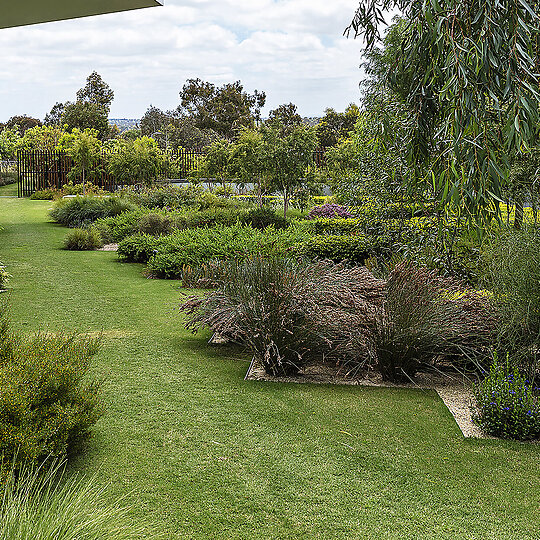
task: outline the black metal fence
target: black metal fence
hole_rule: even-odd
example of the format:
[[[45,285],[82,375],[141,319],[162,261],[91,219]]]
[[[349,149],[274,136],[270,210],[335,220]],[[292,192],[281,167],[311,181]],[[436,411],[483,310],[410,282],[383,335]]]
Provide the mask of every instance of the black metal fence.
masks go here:
[[[78,184],[82,179],[73,177],[71,173],[74,166],[74,161],[67,153],[59,151],[35,151],[18,151],[17,156],[18,197],[25,197],[37,191],[47,189],[60,189],[70,181]],[[193,149],[192,150],[170,151],[166,153],[167,158],[158,172],[158,178],[171,178],[184,179],[188,178],[198,159],[206,154],[203,149]],[[88,180],[107,191],[114,191],[120,186],[108,172],[107,163],[107,155],[103,154],[101,158],[93,170],[89,172]],[[323,167],[325,163],[325,149],[321,148],[314,151],[314,160],[317,167]]]

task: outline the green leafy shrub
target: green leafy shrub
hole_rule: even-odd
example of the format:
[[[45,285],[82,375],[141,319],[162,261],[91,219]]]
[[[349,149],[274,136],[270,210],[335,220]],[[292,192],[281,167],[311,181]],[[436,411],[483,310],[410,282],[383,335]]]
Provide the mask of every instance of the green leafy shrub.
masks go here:
[[[29,336],[9,334],[4,312],[0,317],[4,318],[0,365],[0,452],[5,459],[21,462],[34,462],[42,460],[49,456],[63,456],[79,450],[90,434],[90,429],[103,413],[99,396],[100,382],[86,381],[90,359],[97,353],[99,344],[97,340],[73,335],[55,334],[40,334]]]
[[[139,234],[127,237],[119,243],[117,253],[119,258],[127,262],[142,263],[146,263],[156,251],[162,240],[151,235],[145,234]]]
[[[105,243],[117,243],[129,236],[139,233],[139,228],[141,220],[146,212],[152,212],[148,209],[135,209],[137,210],[127,211],[117,215],[96,220],[92,227],[99,232],[102,238]]]
[[[354,235],[317,235],[310,238],[303,243],[298,249],[299,253],[304,256],[311,259],[329,259],[335,262],[348,261],[352,263],[362,263],[368,258],[370,251],[370,246],[366,237],[362,234]]]
[[[81,251],[88,250],[94,250],[102,246],[103,244],[101,237],[98,231],[97,231],[92,228],[89,229],[75,228],[68,233],[64,241],[64,249],[69,250]]]
[[[486,377],[473,388],[476,401],[473,416],[473,420],[482,430],[491,435],[499,437],[522,440],[532,439],[540,437],[540,403],[535,395],[533,386],[519,371],[507,355],[505,363],[500,364],[495,353],[494,360]]]
[[[317,218],[310,221],[314,234],[319,235],[343,235],[354,234],[362,231],[363,221],[357,218]]]
[[[112,503],[105,502],[106,490],[95,483],[95,477],[89,478],[73,475],[67,477],[64,464],[59,461],[50,461],[41,466],[24,465],[16,468],[8,463],[4,463],[4,479],[0,483],[0,539],[5,540],[25,539],[40,540],[97,540],[106,538],[120,540],[131,540],[142,535],[143,529],[130,524],[127,514],[129,510],[119,501]]]
[[[173,224],[171,218],[168,216],[152,212],[142,216],[139,221],[139,229],[140,233],[155,236],[159,236],[168,234],[171,232]]]
[[[83,227],[88,225],[100,218],[114,216],[126,211],[134,210],[133,204],[123,198],[113,197],[99,197],[87,196],[83,197],[77,196],[77,197],[61,199],[56,202],[50,214],[53,220],[66,226],[71,227]]]
[[[264,229],[269,226],[272,226],[277,229],[282,229],[288,227],[288,222],[284,217],[279,215],[271,208],[267,206],[261,206],[263,207],[254,208],[248,211],[242,218],[242,223],[250,225],[254,228],[259,229]]]
[[[173,217],[174,223],[174,227],[178,229],[183,229],[207,227],[220,226],[232,226],[237,222],[241,214],[241,210],[235,207],[211,207],[204,209],[190,209],[182,213],[178,213]]]
[[[502,351],[509,351],[512,359],[533,373],[540,364],[540,231],[533,228],[527,228],[521,231],[509,230],[497,231],[491,242],[485,249],[484,262],[486,287],[492,291],[501,312],[501,320],[498,349]]]
[[[32,200],[53,200],[61,196],[61,192],[53,188],[46,188],[48,189],[38,190],[28,197]]]
[[[155,277],[171,279],[179,279],[183,274],[185,267],[196,267],[211,260],[244,259],[259,254],[266,256],[286,255],[293,252],[294,247],[307,238],[306,232],[300,227],[294,227],[284,230],[275,230],[271,226],[263,231],[238,224],[230,227],[217,227],[178,231],[167,237],[163,237],[158,243],[153,245],[155,252],[148,261],[148,270]],[[119,252],[124,253],[122,242],[119,246]]]

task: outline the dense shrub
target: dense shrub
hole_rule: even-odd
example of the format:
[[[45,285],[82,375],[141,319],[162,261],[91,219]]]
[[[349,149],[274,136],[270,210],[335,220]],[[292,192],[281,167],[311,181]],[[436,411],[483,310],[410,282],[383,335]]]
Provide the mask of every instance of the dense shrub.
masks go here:
[[[171,218],[168,216],[153,212],[144,215],[140,218],[139,225],[139,229],[140,233],[155,236],[159,236],[168,234],[171,232],[173,224]]]
[[[69,250],[81,251],[88,250],[94,250],[102,246],[103,243],[99,232],[91,228],[89,229],[75,228],[68,233],[64,241],[64,249]]]
[[[162,243],[161,239],[155,237],[147,234],[140,234],[129,236],[119,243],[117,252],[120,259],[129,262],[142,263],[146,263],[156,251],[158,246]]]
[[[310,238],[298,247],[298,252],[302,255],[310,259],[329,259],[335,262],[348,261],[352,263],[363,263],[369,255],[371,246],[366,238],[363,234],[357,234],[353,235],[317,235]]]
[[[50,456],[62,456],[78,450],[88,437],[92,426],[102,414],[102,408],[99,397],[99,383],[86,380],[90,360],[98,351],[98,341],[89,338],[58,334],[54,335],[38,334],[34,336],[14,335],[8,332],[4,313],[0,317],[4,319],[1,332],[0,385],[0,453],[6,459],[21,462],[35,462]]]
[[[24,465],[18,468],[9,463],[5,463],[4,477],[0,484],[0,539],[5,540],[25,539],[40,540],[98,540],[106,538],[120,540],[129,540],[139,537],[143,531],[138,527],[131,525],[127,514],[130,509],[118,501],[112,504],[105,501],[106,490],[95,483],[95,478],[85,478],[73,474],[68,477],[63,462],[51,461],[40,466]]]
[[[30,195],[30,200],[52,200],[61,196],[61,192],[53,188],[48,188],[41,190],[39,190]]]
[[[521,440],[532,439],[540,437],[540,403],[534,393],[533,385],[523,376],[511,361],[508,354],[505,363],[499,363],[496,355],[487,375],[474,389],[476,403],[473,416],[473,420],[487,433],[494,436]]]
[[[308,361],[334,353],[337,357],[342,355],[349,312],[374,312],[364,297],[358,293],[369,273],[363,268],[349,269],[326,261],[306,266],[290,259],[255,257],[240,261],[231,261],[225,264],[223,275],[217,290],[204,297],[192,295],[180,308],[187,315],[186,326],[195,331],[207,325],[215,332],[246,345],[270,375],[288,375],[297,373]],[[375,305],[375,288],[370,282],[371,299]]]
[[[100,218],[114,216],[134,209],[134,205],[122,198],[114,197],[95,197],[91,196],[81,197],[77,197],[61,199],[56,202],[50,214],[53,220],[66,226],[71,227],[82,227],[90,224]]]
[[[101,218],[95,221],[92,227],[100,233],[102,240],[106,243],[117,243],[129,236],[139,233],[139,228],[142,217],[152,210],[144,209],[135,209],[137,210],[127,211],[112,217]]]
[[[531,371],[537,370],[540,363],[540,231],[532,227],[521,231],[502,230],[496,233],[490,244],[485,250],[485,274],[486,286],[492,291],[501,311],[501,321],[499,337],[499,350],[511,352],[511,358],[518,362]]]
[[[338,204],[331,203],[313,207],[308,214],[307,219],[325,218],[352,218],[353,216],[350,211],[346,208]]]
[[[314,218],[311,222],[313,232],[317,235],[321,235],[325,234],[332,235],[337,235],[354,234],[362,231],[363,222],[357,218]]]
[[[264,229],[269,226],[272,226],[277,229],[286,228],[288,224],[287,220],[282,216],[278,215],[273,209],[267,206],[261,206],[263,207],[254,208],[248,211],[242,218],[242,223],[250,225],[254,228],[259,229]]]
[[[294,227],[284,230],[275,230],[271,226],[263,231],[239,224],[229,227],[219,227],[179,231],[168,237],[164,237],[154,248],[157,252],[148,260],[148,270],[156,277],[171,279],[182,278],[184,267],[195,267],[212,260],[243,259],[259,254],[267,256],[285,255],[306,238],[306,234],[303,229]]]

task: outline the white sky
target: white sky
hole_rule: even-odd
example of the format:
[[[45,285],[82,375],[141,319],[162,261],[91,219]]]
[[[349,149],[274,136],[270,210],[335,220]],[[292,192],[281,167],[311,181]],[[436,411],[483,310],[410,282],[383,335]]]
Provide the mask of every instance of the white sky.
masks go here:
[[[361,41],[343,38],[343,31],[350,21],[358,4],[357,0],[165,0],[165,6],[136,11],[13,29],[0,30],[0,122],[14,115],[23,114],[43,118],[56,101],[74,100],[76,91],[83,86],[88,75],[95,69],[116,93],[110,116],[114,118],[140,118],[151,104],[163,109],[172,109],[179,104],[179,92],[187,78],[198,78],[218,84],[241,80],[246,91],[264,90],[268,96],[264,114],[281,103],[294,102],[303,116],[321,116],[327,106],[343,111],[348,104],[359,100],[358,84],[362,76],[359,66]]]

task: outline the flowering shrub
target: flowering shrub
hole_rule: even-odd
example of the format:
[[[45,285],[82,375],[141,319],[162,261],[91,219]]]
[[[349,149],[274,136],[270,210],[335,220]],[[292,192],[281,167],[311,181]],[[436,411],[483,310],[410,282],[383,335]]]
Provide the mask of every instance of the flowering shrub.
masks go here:
[[[474,393],[476,400],[476,407],[473,413],[473,420],[483,430],[487,433],[494,436],[521,440],[532,439],[540,437],[540,403],[533,392],[539,388],[534,388],[532,384],[521,375],[516,367],[510,367],[509,354],[505,364],[499,364],[496,354],[488,374],[482,382],[475,386]]]
[[[336,204],[325,204],[321,206],[316,206],[311,209],[307,217],[308,219],[325,218],[352,218],[353,216],[346,208],[340,205]]]
[[[100,382],[87,379],[91,358],[98,352],[99,340],[69,334],[38,334],[31,337],[10,332],[4,307],[0,306],[0,452],[6,460],[36,462],[51,456],[65,456],[79,449],[90,435],[90,429],[102,414],[102,405],[100,397]]]

